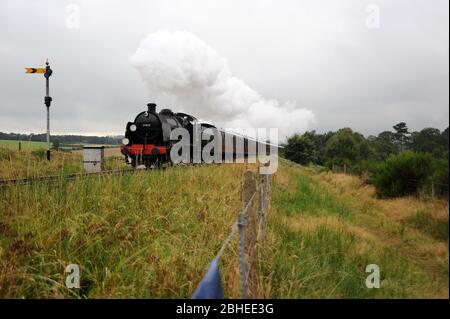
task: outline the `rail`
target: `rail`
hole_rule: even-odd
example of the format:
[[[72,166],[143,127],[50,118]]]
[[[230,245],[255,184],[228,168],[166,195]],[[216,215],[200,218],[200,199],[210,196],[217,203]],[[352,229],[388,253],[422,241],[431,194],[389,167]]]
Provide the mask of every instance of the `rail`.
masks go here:
[[[0,188],[2,188],[17,185],[30,185],[38,183],[47,182],[51,182],[60,181],[61,179],[68,180],[73,180],[83,178],[85,178],[102,175],[112,175],[117,174],[122,175],[128,172],[134,172],[134,169],[119,169],[115,170],[106,170],[101,172],[87,173],[75,173],[59,175],[52,175],[32,177],[21,178],[15,179],[4,179],[0,180]]]

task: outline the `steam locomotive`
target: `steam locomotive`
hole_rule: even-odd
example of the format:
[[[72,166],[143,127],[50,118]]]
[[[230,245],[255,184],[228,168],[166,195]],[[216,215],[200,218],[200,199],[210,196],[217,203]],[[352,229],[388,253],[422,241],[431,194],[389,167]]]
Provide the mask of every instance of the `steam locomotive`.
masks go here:
[[[170,155],[170,151],[173,145],[181,141],[179,138],[175,139],[171,138],[171,131],[178,128],[184,128],[189,132],[190,162],[194,160],[194,153],[197,147],[194,141],[194,129],[200,129],[200,133],[210,138],[206,139],[201,139],[199,144],[202,149],[214,138],[214,129],[222,141],[220,142],[222,160],[242,158],[247,158],[249,154],[256,151],[258,147],[269,147],[269,144],[263,143],[256,143],[257,148],[249,150],[249,138],[241,135],[226,132],[206,123],[200,123],[194,116],[184,113],[175,113],[169,109],[163,109],[159,112],[156,111],[156,103],[147,104],[148,109],[138,114],[133,122],[127,122],[125,136],[122,141],[121,152],[125,157],[126,162],[134,167],[151,168],[156,167],[160,167],[166,164],[173,164]],[[243,149],[239,150],[235,147],[239,143],[244,145]]]

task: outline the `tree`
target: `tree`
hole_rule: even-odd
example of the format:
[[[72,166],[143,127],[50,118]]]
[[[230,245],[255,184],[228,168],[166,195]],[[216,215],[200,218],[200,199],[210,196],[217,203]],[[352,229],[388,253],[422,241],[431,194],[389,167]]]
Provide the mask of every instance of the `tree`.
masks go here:
[[[369,141],[379,158],[383,160],[387,159],[387,158],[390,154],[397,153],[395,133],[389,131],[385,131],[379,134],[378,135],[378,136],[370,138]]]
[[[442,133],[442,142],[444,143],[445,147],[445,152],[444,156],[448,161],[449,155],[449,127],[447,127]]]
[[[397,143],[400,152],[404,150],[404,147],[408,141],[410,133],[409,134],[408,128],[405,122],[401,122],[397,124],[393,126],[393,127],[395,131],[395,135]]]
[[[330,137],[335,133],[333,132],[328,132],[324,134],[318,134],[313,130],[314,131],[309,131],[304,133],[303,136],[307,138],[313,143],[314,147],[314,155],[313,162],[319,165],[324,165],[327,159],[326,157],[325,150],[325,146]]]
[[[442,135],[444,139],[446,142],[446,143],[448,147],[449,137],[449,127],[447,127],[442,133]]]
[[[284,156],[288,159],[300,164],[305,165],[310,163],[314,161],[315,157],[315,153],[314,146],[313,142],[307,137],[296,134],[288,139],[284,149]]]
[[[444,137],[441,133],[439,129],[433,128],[425,128],[418,132],[413,132],[411,136],[411,149],[417,152],[426,152],[431,154],[435,157],[440,158],[444,158],[447,149],[446,142]]]
[[[366,160],[373,156],[374,152],[365,138],[360,133],[354,132],[349,128],[343,128],[336,132],[327,142],[325,148],[325,152],[329,162],[342,165],[343,164],[351,164],[357,163],[362,160]]]

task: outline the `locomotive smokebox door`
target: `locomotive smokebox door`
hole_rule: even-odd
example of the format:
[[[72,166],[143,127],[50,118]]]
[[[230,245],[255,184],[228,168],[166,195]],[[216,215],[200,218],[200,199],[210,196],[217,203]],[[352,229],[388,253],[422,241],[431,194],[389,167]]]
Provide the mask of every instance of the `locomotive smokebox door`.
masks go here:
[[[84,146],[83,149],[83,165],[85,172],[89,173],[100,172],[103,170],[104,162],[104,146]]]

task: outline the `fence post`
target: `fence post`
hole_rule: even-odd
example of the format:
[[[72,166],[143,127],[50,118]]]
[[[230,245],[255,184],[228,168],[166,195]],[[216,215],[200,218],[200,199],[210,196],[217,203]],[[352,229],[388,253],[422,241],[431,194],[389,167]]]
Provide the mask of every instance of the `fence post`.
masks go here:
[[[263,240],[264,234],[265,212],[266,208],[265,201],[266,203],[267,177],[268,175],[264,174],[260,174],[259,177],[259,200],[260,198],[259,207],[258,222],[259,226],[258,231],[258,241]]]
[[[246,212],[245,208],[255,192],[255,180],[254,173],[250,171],[246,171],[244,174],[244,178],[242,192],[242,205],[243,209],[239,216],[238,222],[239,232],[239,257],[241,293],[241,298],[244,299],[248,298],[248,276],[247,272],[246,243],[246,230],[248,211],[252,208],[250,207]]]
[[[433,201],[435,197],[435,188],[434,181],[432,181],[431,184],[431,194]]]

